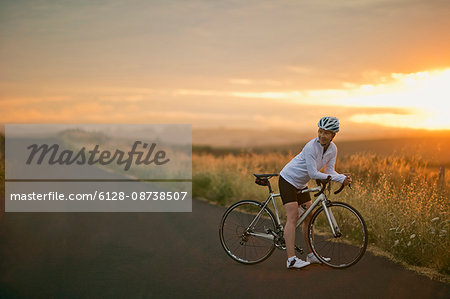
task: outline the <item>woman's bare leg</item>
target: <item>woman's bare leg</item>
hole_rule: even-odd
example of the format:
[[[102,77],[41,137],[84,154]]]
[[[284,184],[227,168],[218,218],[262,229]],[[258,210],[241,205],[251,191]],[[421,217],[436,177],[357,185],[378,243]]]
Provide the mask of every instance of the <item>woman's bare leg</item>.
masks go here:
[[[295,251],[294,247],[295,241],[295,236],[296,224],[298,217],[298,203],[296,202],[289,202],[284,205],[286,213],[287,218],[286,223],[284,230],[284,237],[286,245],[286,249],[287,257],[289,258],[293,256],[295,256]]]

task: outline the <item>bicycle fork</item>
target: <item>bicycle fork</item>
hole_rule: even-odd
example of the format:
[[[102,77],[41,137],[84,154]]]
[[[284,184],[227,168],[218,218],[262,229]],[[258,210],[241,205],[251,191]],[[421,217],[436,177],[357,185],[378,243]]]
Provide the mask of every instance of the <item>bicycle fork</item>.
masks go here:
[[[337,238],[341,236],[342,236],[342,234],[340,230],[333,214],[331,208],[327,206],[327,204],[328,200],[323,200],[322,203],[323,208],[329,224],[332,231],[334,237]]]

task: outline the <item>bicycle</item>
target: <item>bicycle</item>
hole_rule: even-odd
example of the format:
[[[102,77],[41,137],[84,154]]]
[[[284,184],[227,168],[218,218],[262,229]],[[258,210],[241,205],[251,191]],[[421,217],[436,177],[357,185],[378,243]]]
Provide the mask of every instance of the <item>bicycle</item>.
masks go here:
[[[365,253],[368,241],[368,233],[364,219],[356,209],[346,203],[334,201],[330,201],[324,193],[327,185],[330,192],[331,175],[326,180],[317,180],[318,186],[304,190],[298,192],[316,192],[314,201],[308,209],[298,219],[296,227],[297,229],[309,214],[313,213],[308,228],[308,242],[315,256],[324,264],[334,268],[347,268],[357,263]],[[283,226],[280,221],[278,210],[275,203],[275,198],[281,195],[273,192],[269,179],[279,174],[254,174],[256,184],[269,187],[269,195],[266,201],[260,202],[252,200],[242,200],[231,205],[224,213],[219,226],[219,233],[221,244],[228,256],[239,263],[248,264],[256,264],[265,260],[277,249],[286,250],[283,234]],[[303,255],[303,249],[296,245],[295,250]],[[337,194],[343,190],[343,185],[333,194]],[[269,207],[269,202],[272,202],[274,213]]]

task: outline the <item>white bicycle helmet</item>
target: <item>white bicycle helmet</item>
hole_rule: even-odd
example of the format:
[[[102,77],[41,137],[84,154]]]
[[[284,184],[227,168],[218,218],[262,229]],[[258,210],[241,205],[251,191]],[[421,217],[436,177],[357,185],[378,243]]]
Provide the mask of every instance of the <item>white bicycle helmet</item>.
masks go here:
[[[324,130],[326,130],[331,131],[335,133],[339,132],[339,122],[338,118],[334,117],[327,116],[321,118],[318,123],[318,127]]]

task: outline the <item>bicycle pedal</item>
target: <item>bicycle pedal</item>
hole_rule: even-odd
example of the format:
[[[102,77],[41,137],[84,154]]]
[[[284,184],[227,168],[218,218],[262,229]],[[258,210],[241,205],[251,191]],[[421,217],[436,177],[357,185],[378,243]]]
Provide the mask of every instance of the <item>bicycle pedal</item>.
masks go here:
[[[286,250],[286,246],[284,240],[279,240],[275,242],[275,246],[279,249],[282,250]]]

